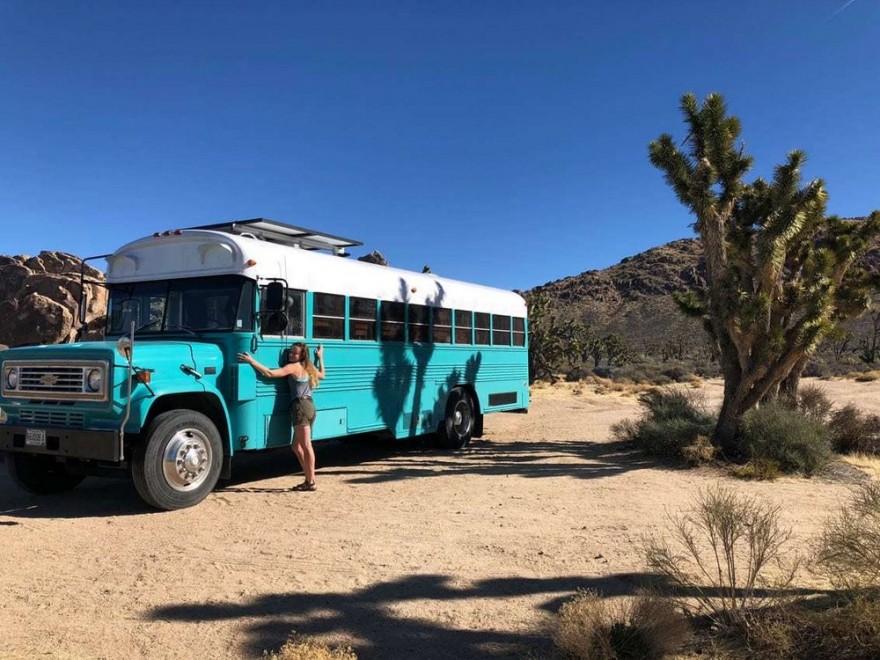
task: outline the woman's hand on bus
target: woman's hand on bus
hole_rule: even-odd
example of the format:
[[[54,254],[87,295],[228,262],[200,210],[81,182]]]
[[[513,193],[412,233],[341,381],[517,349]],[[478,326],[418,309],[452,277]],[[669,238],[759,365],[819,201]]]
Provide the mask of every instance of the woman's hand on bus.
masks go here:
[[[238,353],[237,358],[239,362],[244,362],[249,364],[254,365],[256,361],[250,354],[246,353]]]
[[[317,359],[322,359],[323,357],[323,345],[319,344],[317,348],[315,350],[315,355]]]

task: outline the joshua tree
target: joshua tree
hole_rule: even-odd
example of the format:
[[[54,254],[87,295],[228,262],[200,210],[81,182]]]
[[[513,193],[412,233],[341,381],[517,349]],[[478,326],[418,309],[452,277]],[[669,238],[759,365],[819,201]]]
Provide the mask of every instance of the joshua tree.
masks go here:
[[[559,365],[565,353],[562,326],[553,312],[550,298],[543,292],[525,294],[528,307],[529,335],[529,374],[530,382],[537,379],[551,377],[553,372]]]
[[[684,95],[680,104],[689,133],[679,147],[667,133],[649,144],[650,162],[660,169],[682,203],[692,212],[707,267],[706,289],[677,299],[686,312],[701,316],[717,350],[725,382],[724,398],[713,441],[727,452],[735,451],[735,437],[743,414],[763,400],[775,397],[781,389],[795,394],[801,372],[820,342],[839,322],[863,312],[877,283],[876,277],[853,265],[880,233],[880,210],[855,223],[824,215],[827,193],[821,179],[802,185],[800,170],[806,155],[792,150],[785,163],[776,167],[772,181],[743,182],[753,162],[738,143],[741,127],[738,117],[728,115],[722,96],[710,94],[701,106],[693,94]]]

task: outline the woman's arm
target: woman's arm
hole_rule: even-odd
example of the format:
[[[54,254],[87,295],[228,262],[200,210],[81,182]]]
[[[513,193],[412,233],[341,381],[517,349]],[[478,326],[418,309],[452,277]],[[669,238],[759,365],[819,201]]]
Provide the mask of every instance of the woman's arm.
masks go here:
[[[293,371],[294,364],[288,364],[283,367],[276,369],[272,369],[260,363],[247,353],[239,353],[237,356],[238,361],[248,363],[260,374],[269,378],[279,378],[289,376]]]
[[[319,344],[318,348],[315,351],[315,365],[317,373],[319,379],[323,379],[326,375],[325,370],[325,363],[323,353],[323,345]]]

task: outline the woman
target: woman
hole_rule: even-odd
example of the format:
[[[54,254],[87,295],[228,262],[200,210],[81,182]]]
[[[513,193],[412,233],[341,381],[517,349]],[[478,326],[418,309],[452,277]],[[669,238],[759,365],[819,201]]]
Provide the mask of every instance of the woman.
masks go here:
[[[290,362],[281,368],[271,369],[258,362],[249,353],[238,353],[238,360],[249,364],[261,375],[271,378],[288,378],[291,394],[291,407],[290,411],[294,432],[293,450],[303,470],[305,481],[291,489],[295,491],[317,491],[315,480],[315,456],[311,441],[311,431],[316,415],[316,411],[312,399],[313,389],[317,387],[319,380],[326,376],[323,355],[323,346],[319,345],[315,352],[315,362],[318,368],[310,362],[308,348],[305,343],[300,342],[293,345],[290,350]]]

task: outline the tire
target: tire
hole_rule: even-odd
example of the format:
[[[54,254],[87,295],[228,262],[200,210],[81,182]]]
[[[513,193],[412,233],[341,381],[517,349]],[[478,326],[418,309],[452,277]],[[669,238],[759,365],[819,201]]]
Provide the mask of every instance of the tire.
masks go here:
[[[475,408],[472,398],[468,392],[461,388],[455,388],[450,394],[447,400],[445,416],[439,430],[439,441],[441,446],[447,449],[457,450],[463,448],[470,442],[474,432],[476,417]]]
[[[142,442],[136,447],[132,461],[132,478],[138,494],[145,503],[160,510],[175,510],[194,506],[206,498],[218,482],[223,460],[223,449],[219,432],[211,420],[201,413],[189,410],[176,410],[159,414],[149,426]]]
[[[22,488],[34,494],[45,495],[65,492],[71,490],[81,483],[86,476],[71,473],[63,463],[58,462],[51,456],[8,452],[5,460],[9,474],[15,483]]]

